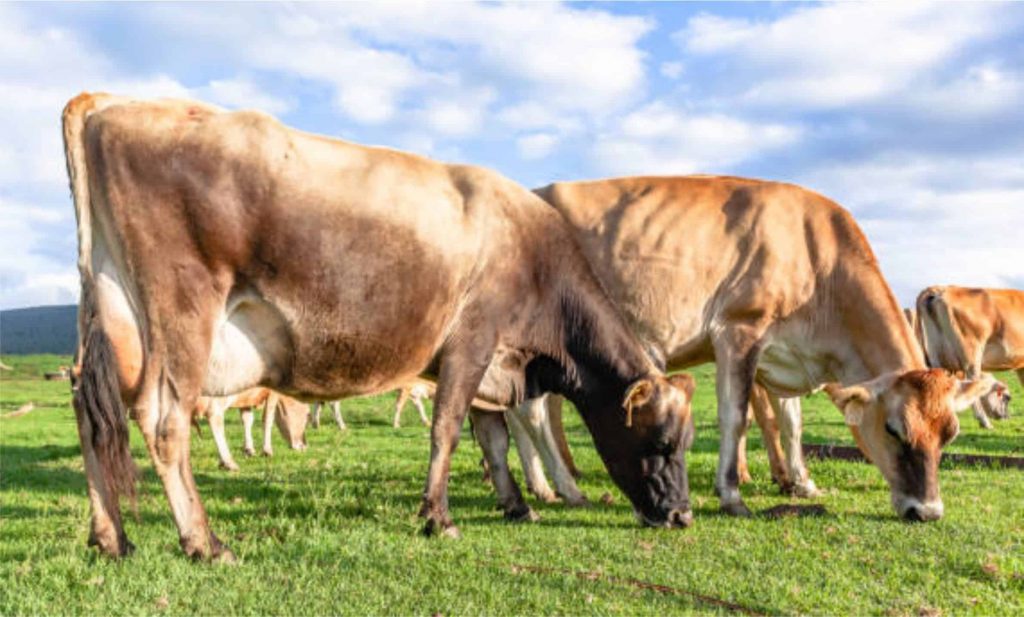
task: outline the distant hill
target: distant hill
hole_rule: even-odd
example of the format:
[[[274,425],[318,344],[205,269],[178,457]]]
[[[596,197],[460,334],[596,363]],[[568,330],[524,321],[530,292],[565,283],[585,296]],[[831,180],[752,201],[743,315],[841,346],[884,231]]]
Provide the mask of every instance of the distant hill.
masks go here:
[[[25,308],[0,311],[0,354],[36,354],[41,353],[74,354],[77,337],[77,305],[63,305]]]

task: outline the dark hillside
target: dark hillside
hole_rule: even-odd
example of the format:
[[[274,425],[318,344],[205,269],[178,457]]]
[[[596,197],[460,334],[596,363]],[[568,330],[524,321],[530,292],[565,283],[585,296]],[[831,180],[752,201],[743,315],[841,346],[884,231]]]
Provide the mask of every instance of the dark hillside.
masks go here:
[[[73,354],[76,342],[77,305],[62,305],[25,308],[0,311],[0,354]]]

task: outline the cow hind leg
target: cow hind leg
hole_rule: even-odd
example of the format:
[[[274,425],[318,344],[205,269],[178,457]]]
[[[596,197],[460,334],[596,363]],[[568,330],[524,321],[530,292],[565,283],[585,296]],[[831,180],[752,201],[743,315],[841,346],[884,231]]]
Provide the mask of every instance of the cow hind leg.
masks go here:
[[[518,415],[529,438],[539,453],[545,467],[554,480],[557,492],[567,504],[577,506],[587,504],[587,500],[578,488],[568,468],[561,457],[550,425],[546,397],[539,397],[526,401],[516,409],[508,411],[508,415]]]
[[[471,424],[475,436],[482,449],[489,468],[491,479],[498,497],[498,504],[507,520],[516,522],[538,520],[537,516],[526,503],[519,487],[512,476],[508,464],[509,435],[504,414],[471,409]]]
[[[510,408],[505,414],[507,425],[513,437],[527,484],[527,490],[539,500],[545,503],[553,503],[558,501],[557,495],[548,483],[540,454],[522,419],[516,410]]]
[[[335,422],[339,430],[347,430],[347,426],[342,416],[341,407],[341,401],[334,401],[330,404],[332,405],[333,414]]]
[[[317,401],[312,404],[311,417],[311,423],[312,427],[317,429],[320,428],[320,416],[322,403],[319,401]]]
[[[784,491],[797,497],[808,498],[820,496],[821,492],[810,477],[804,460],[802,446],[802,406],[799,398],[785,398],[769,397],[769,402],[777,420],[777,428],[774,438],[776,445],[781,441],[785,456],[784,474],[789,484],[780,484]]]

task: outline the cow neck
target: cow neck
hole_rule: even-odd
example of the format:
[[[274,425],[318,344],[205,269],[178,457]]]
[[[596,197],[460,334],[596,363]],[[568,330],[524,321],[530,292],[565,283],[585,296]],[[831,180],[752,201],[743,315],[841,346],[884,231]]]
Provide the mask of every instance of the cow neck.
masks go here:
[[[572,286],[559,297],[561,321],[561,336],[564,354],[561,363],[565,371],[565,395],[579,407],[607,403],[608,397],[622,396],[629,385],[642,378],[658,371],[633,335],[625,321],[590,274],[587,278],[593,284]]]
[[[841,359],[834,376],[844,384],[857,383],[878,377],[884,374],[926,368],[923,353],[893,294],[879,272],[875,271],[860,289],[865,291],[857,301],[837,307],[837,313],[842,321],[840,331],[844,333],[844,340],[835,341],[836,356]]]

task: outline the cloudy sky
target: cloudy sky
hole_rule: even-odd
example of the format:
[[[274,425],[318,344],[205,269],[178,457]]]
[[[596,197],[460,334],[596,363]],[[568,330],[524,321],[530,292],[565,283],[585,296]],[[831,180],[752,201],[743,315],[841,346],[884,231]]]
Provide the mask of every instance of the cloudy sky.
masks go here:
[[[640,173],[730,173],[796,182],[824,193],[852,210],[867,233],[900,300],[909,304],[919,288],[936,283],[1024,287],[1024,4],[568,4],[428,4],[260,5],[172,4],[2,4],[0,18],[0,308],[75,302],[77,295],[74,224],[60,140],[59,113],[67,99],[83,90],[195,97],[230,107],[260,108],[302,129],[495,168],[531,187],[557,180]]]

